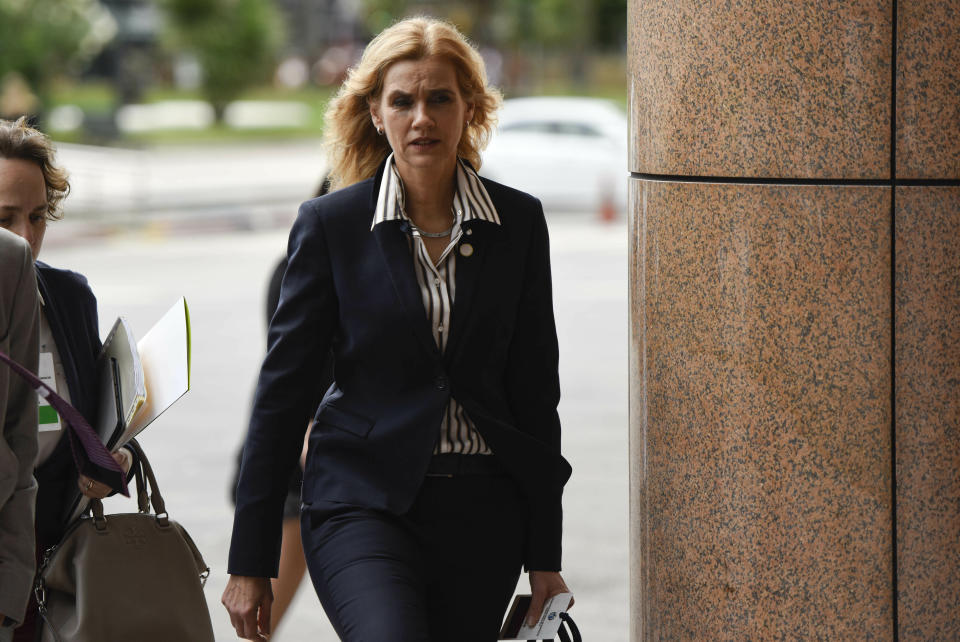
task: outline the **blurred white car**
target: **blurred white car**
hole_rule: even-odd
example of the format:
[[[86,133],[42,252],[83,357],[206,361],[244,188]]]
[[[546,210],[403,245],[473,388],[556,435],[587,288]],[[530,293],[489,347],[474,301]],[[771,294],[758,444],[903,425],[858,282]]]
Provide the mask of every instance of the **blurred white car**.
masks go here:
[[[482,158],[481,175],[532,194],[541,200],[547,213],[561,211],[591,212],[608,217],[622,217],[626,210],[628,177],[627,160],[627,122],[625,114],[612,102],[600,99],[573,97],[539,97],[506,100],[499,116],[499,127]]]

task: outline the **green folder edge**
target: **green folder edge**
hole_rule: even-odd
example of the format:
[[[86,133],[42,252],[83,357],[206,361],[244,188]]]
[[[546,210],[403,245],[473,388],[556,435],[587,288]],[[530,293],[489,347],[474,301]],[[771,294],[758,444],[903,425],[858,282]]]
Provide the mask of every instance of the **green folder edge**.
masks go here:
[[[192,352],[191,339],[191,327],[189,310],[186,299],[184,296],[184,306],[186,325],[187,351],[188,385],[188,391],[191,386],[190,382],[191,374],[191,356]]]

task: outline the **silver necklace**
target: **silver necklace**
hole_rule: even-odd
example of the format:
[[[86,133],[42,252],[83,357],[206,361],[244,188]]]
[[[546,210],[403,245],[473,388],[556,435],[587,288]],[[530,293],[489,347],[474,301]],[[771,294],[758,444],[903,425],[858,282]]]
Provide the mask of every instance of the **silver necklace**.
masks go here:
[[[456,216],[450,226],[447,230],[440,232],[428,232],[421,230],[410,218],[409,223],[411,229],[421,236],[428,238],[440,238],[448,236],[451,234],[456,224]]]
[[[422,230],[411,222],[410,224],[412,229],[418,234],[423,237],[432,238],[440,238],[448,236],[451,234],[455,224],[452,224],[450,228],[442,232],[427,232]]]

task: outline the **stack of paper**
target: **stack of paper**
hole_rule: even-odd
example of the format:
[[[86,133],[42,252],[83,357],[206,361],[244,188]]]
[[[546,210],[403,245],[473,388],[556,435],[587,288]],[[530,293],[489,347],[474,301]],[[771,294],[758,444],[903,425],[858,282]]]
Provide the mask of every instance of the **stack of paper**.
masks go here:
[[[121,317],[117,319],[103,346],[97,365],[100,383],[100,412],[95,428],[104,444],[109,448],[114,449],[123,433],[146,400],[146,389],[140,357],[133,335],[125,318]]]
[[[118,318],[106,339],[98,361],[98,373],[100,380],[100,407],[98,419],[94,427],[104,444],[114,452],[138,434],[189,390],[191,349],[189,312],[185,299],[181,297],[137,344],[125,318]],[[84,497],[79,497],[68,512],[72,520],[84,511],[87,503]]]
[[[106,340],[98,362],[100,381],[100,413],[96,426],[97,431],[104,443],[114,451],[138,434],[190,389],[190,330],[189,313],[185,299],[181,297],[136,345],[133,335],[126,320],[119,317]]]

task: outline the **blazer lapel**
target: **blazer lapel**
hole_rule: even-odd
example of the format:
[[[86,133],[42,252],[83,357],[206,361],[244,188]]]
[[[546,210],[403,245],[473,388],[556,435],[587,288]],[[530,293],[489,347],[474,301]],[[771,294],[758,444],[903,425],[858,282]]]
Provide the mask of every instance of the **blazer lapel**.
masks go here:
[[[71,344],[66,338],[64,330],[57,307],[56,297],[52,295],[39,267],[36,271],[39,292],[44,302],[43,311],[53,336],[64,372],[72,405],[86,415],[91,409],[85,407],[85,398],[79,384],[80,378],[74,356],[70,348]]]
[[[451,360],[455,355],[469,322],[471,311],[481,279],[487,259],[495,245],[500,233],[500,226],[489,222],[473,220],[464,224],[464,231],[457,245],[456,272],[456,293],[452,313],[450,334],[444,356]]]
[[[431,333],[413,267],[413,259],[409,249],[407,237],[400,221],[385,221],[375,226],[373,232],[385,261],[387,269],[400,302],[416,336],[423,346],[431,355],[439,356],[439,351]]]

